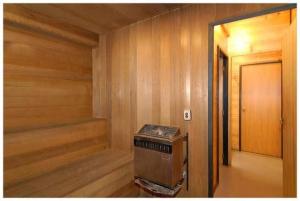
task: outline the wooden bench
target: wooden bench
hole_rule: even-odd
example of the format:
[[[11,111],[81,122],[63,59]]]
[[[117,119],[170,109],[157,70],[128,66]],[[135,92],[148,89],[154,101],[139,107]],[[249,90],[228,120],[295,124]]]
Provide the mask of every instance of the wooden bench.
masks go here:
[[[88,121],[67,125],[13,133],[6,133],[4,136],[4,196],[9,197],[100,197],[109,196],[130,183],[133,179],[133,168],[132,163],[133,157],[131,153],[109,149],[107,126],[107,121],[103,119],[92,119]]]

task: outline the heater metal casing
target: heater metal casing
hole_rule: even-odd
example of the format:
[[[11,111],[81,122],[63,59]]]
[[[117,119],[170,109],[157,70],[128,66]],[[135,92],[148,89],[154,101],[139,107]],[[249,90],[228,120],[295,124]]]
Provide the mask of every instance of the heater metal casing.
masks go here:
[[[183,137],[180,133],[179,129],[175,127],[170,127],[151,125],[145,125],[134,137],[134,160],[135,178],[141,178],[166,187],[172,189],[182,180],[183,166]],[[148,130],[152,128],[163,132],[157,133],[154,131]],[[161,134],[165,131],[169,133],[167,135]]]

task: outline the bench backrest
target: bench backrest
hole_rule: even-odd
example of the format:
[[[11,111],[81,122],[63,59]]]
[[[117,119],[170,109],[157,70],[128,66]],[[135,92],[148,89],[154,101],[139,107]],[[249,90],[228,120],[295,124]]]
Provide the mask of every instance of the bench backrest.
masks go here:
[[[4,183],[5,187],[9,186],[40,175],[45,174],[56,169],[69,164],[74,161],[81,159],[91,154],[101,151],[109,146],[108,137],[107,120],[103,119],[93,119],[88,121],[74,124],[26,131],[13,133],[8,133],[4,135]]]

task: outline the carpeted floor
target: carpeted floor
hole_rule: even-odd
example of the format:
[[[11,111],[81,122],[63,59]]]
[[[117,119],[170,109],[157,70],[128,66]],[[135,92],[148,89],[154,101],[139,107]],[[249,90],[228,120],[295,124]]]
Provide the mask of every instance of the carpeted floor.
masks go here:
[[[262,155],[244,152],[233,151],[232,156],[232,165],[227,167],[228,166],[220,166],[220,171],[219,184],[215,192],[214,197],[282,197],[282,159],[280,158],[271,157]]]

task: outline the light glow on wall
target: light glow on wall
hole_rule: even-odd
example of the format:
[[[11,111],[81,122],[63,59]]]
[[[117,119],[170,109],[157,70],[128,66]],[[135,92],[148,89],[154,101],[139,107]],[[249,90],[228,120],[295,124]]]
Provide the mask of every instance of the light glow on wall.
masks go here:
[[[234,53],[238,52],[240,53],[251,52],[251,44],[253,40],[252,36],[249,33],[249,32],[241,27],[241,28],[234,30],[235,31],[231,33],[229,38],[228,39],[228,50],[230,53]]]
[[[214,33],[219,34],[223,31],[222,30],[221,25],[216,25],[218,26],[214,26]]]

